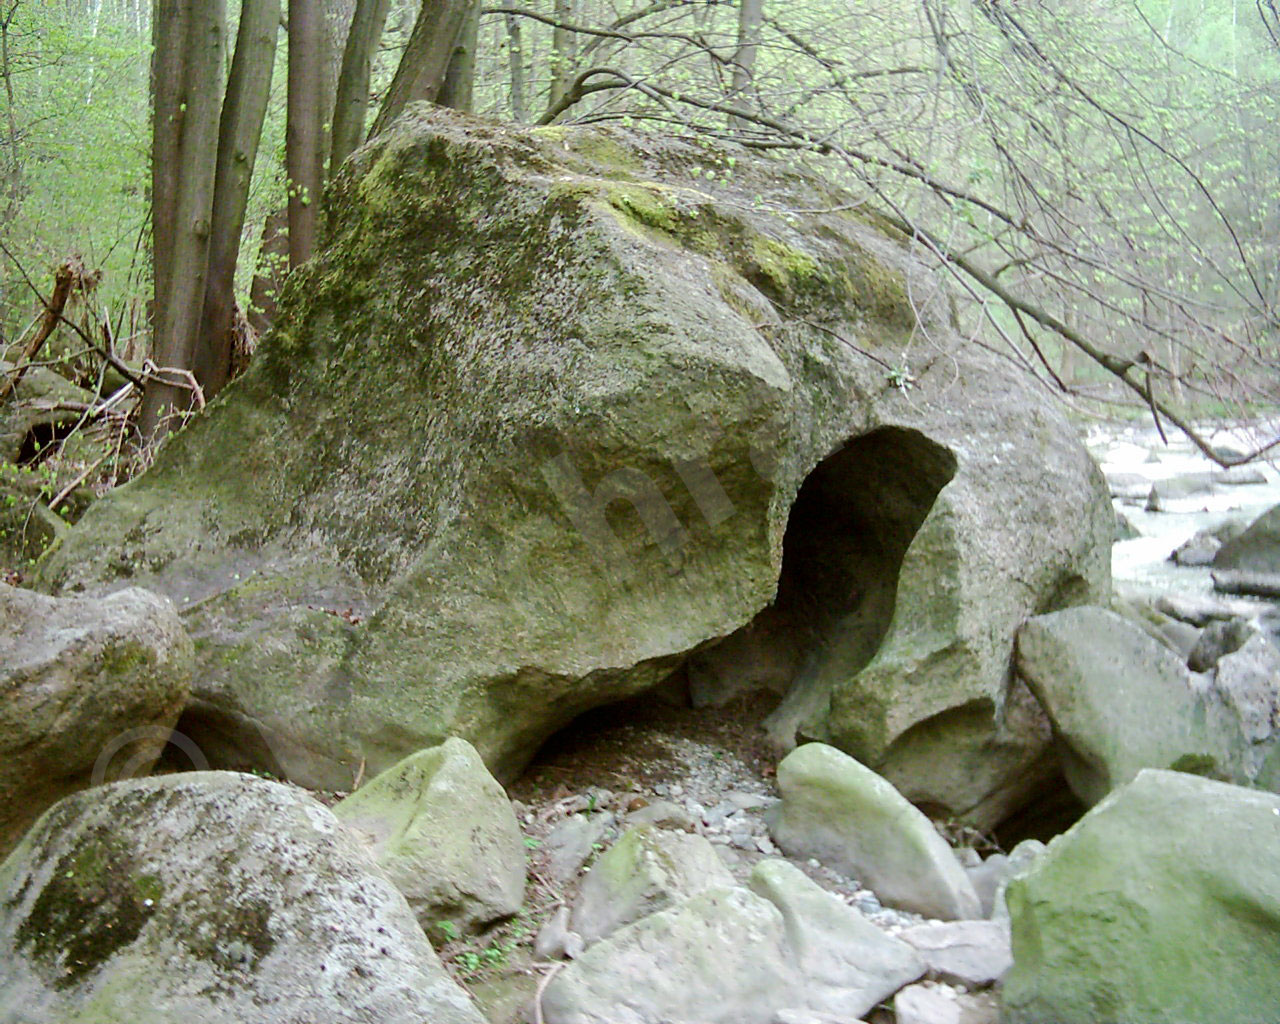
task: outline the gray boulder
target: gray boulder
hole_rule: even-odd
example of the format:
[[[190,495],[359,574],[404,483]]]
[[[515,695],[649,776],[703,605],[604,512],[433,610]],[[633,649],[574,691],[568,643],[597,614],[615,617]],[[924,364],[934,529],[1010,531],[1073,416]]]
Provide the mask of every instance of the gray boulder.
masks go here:
[[[711,890],[666,910],[645,917],[593,945],[558,974],[546,988],[542,1002],[543,1019],[549,1024],[661,1024],[666,1021],[687,1021],[702,1024],[771,1024],[776,1010],[803,1006],[801,976],[787,943],[782,915],[772,903],[741,888]]]
[[[999,1024],[1001,1019],[997,1000],[991,993],[969,993],[957,991],[944,986],[925,984],[907,986],[896,995],[893,1002],[895,1024]]]
[[[1257,628],[1244,618],[1236,617],[1224,620],[1213,620],[1202,630],[1187,657],[1188,668],[1196,672],[1204,672],[1212,670],[1221,658],[1238,650],[1259,632]]]
[[[1003,983],[1004,1020],[1009,1024],[1095,1024],[1102,1020],[1148,1024],[1230,1024],[1273,1020],[1280,998],[1280,872],[1275,852],[1280,833],[1280,797],[1174,772],[1147,770],[1107,798],[1052,844],[1032,869],[1009,887],[1014,966]]]
[[[1245,573],[1272,576],[1280,575],[1280,504],[1260,516],[1235,538],[1226,541],[1216,554],[1213,564],[1216,568],[1234,570]]]
[[[1199,531],[1176,548],[1169,556],[1169,560],[1182,567],[1201,567],[1213,564],[1214,558],[1223,543],[1207,531]]]
[[[860,912],[824,890],[793,865],[781,859],[767,859],[754,866],[749,883],[751,890],[773,903],[782,913],[788,944],[801,970],[805,1009],[847,1019],[863,1015],[902,986],[923,976],[926,961],[907,942],[891,937],[866,919]]]
[[[0,855],[9,850],[42,812],[62,797],[93,784],[148,772],[164,747],[188,695],[193,657],[191,642],[169,600],[134,587],[100,600],[87,598],[57,599],[0,584],[0,751]]]
[[[972,987],[986,986],[1000,981],[1012,965],[1008,921],[1003,920],[932,922],[905,928],[898,936],[920,954],[930,974],[946,981]]]
[[[403,894],[425,929],[447,921],[463,932],[515,913],[523,903],[526,853],[520,828],[505,792],[488,772],[472,745],[455,737],[440,746],[417,753],[383,773],[334,807],[334,814],[370,848],[375,859]]]
[[[1192,674],[1177,655],[1116,614],[1101,608],[1083,607],[1032,618],[1019,630],[1016,667],[1048,712],[1062,747],[1064,773],[1074,793],[1090,805],[1147,767],[1170,768],[1248,782],[1257,769],[1236,718],[1213,689],[1209,678]]]
[[[564,883],[574,878],[601,845],[614,821],[612,813],[578,814],[567,816],[550,831],[536,855],[541,872],[553,880]]]
[[[733,887],[734,878],[706,839],[700,836],[648,827],[633,827],[596,861],[583,883],[571,917],[571,927],[589,944],[646,915],[669,907],[707,889]]]
[[[1226,604],[1209,596],[1166,594],[1157,599],[1154,606],[1157,611],[1193,626],[1204,627],[1215,621],[1225,621],[1236,617],[1236,613]]]
[[[129,781],[72,796],[52,808],[0,868],[0,1020],[24,1024],[174,1024],[241,1024],[245,1021],[406,1024],[483,1024],[466,995],[445,973],[403,898],[325,808],[302,792],[253,777],[224,773],[192,773]]]
[[[1105,595],[1113,519],[1099,472],[1048,395],[953,331],[946,288],[902,244],[799,164],[613,128],[508,128],[420,105],[350,159],[331,187],[329,246],[291,280],[278,322],[249,369],[200,419],[169,441],[146,476],[95,504],[41,570],[42,587],[99,592],[139,580],[174,598],[199,642],[198,698],[182,722],[218,766],[257,766],[317,788],[348,788],[362,761],[373,774],[454,734],[471,741],[500,780],[515,775],[547,737],[586,710],[649,690],[767,611],[782,664],[810,665],[791,680],[790,735],[825,736],[887,774],[907,795],[990,824],[1027,797],[1048,731],[1006,697],[1012,633],[1027,614]]]
[[[858,879],[886,904],[940,919],[978,918],[981,906],[972,884],[949,847],[927,819],[883,778],[831,746],[815,743],[799,747],[778,765],[777,780],[782,799],[769,813],[769,829],[776,843],[790,856],[813,857]]]

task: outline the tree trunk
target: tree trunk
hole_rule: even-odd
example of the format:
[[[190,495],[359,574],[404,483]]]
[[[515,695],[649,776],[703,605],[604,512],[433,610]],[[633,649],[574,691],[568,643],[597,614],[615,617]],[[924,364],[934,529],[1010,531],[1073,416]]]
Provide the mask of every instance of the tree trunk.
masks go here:
[[[288,187],[289,261],[290,269],[298,267],[310,257],[316,244],[318,211],[323,185],[322,113],[323,109],[322,32],[322,11],[318,0],[290,0],[288,16],[289,49],[287,94],[286,163]]]
[[[564,98],[571,84],[576,57],[575,50],[576,36],[573,32],[557,24],[553,29],[551,64],[551,79],[548,102],[549,109],[557,106]],[[568,22],[573,20],[575,6],[572,0],[555,0],[555,17],[557,22]]]
[[[510,78],[510,103],[512,119],[520,124],[527,120],[527,110],[525,98],[525,79],[524,56],[521,26],[521,19],[509,14],[504,16],[509,44]]]
[[[279,294],[288,270],[288,221],[286,208],[280,208],[268,215],[264,222],[258,251],[254,278],[251,286],[249,308],[246,315],[250,325],[259,336],[266,333],[275,319]]]
[[[226,37],[224,9],[222,0],[183,0],[156,5],[153,63],[153,217],[155,277],[152,358],[160,367],[191,368],[200,328],[206,286]],[[190,406],[192,393],[178,383],[152,381],[146,390],[139,421],[144,437],[152,438],[167,430],[167,414]]]
[[[373,56],[381,39],[391,0],[359,0],[345,46],[336,92],[329,168],[332,176],[351,153],[363,142],[367,115]]]
[[[239,29],[221,117],[209,257],[209,278],[206,290],[204,319],[192,369],[207,399],[224,387],[229,377],[235,317],[234,280],[252,175],[269,97],[280,15],[280,0],[245,0],[241,11]]]
[[[470,113],[474,111],[474,87],[481,15],[481,5],[479,0],[474,0],[461,30],[442,85],[437,101],[442,106]]]
[[[422,100],[437,102],[459,36],[473,5],[472,0],[424,0],[404,54],[370,133],[371,137],[377,135],[399,115],[409,103]]]
[[[763,0],[741,0],[739,11],[738,44],[734,57],[731,97],[739,106],[754,110],[755,104],[751,95],[763,20]],[[739,128],[747,126],[742,119],[730,117],[730,128]]]

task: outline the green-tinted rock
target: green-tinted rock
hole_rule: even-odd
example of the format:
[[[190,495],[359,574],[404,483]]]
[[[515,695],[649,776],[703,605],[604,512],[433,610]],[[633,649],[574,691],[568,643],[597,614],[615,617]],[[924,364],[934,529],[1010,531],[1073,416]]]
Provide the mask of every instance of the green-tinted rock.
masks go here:
[[[1280,797],[1174,772],[1144,769],[1135,780],[1112,794],[1049,846],[1030,871],[1010,885],[1007,897],[1011,914],[1014,966],[1004,982],[1004,1020],[1009,1024],[1235,1024],[1274,1020],[1280,995]]]
[[[777,768],[777,781],[783,800],[772,809],[769,825],[774,840],[792,857],[813,857],[858,879],[887,904],[945,920],[980,917],[980,903],[972,885],[950,848],[925,816],[902,797],[887,781],[839,750],[817,743],[804,745],[787,756]]]
[[[224,765],[255,765],[322,788],[348,788],[363,762],[374,773],[453,734],[467,737],[502,779],[519,770],[547,736],[585,710],[650,689],[708,643],[743,629],[777,597],[786,625],[777,635],[813,659],[788,708],[790,733],[826,735],[889,773],[908,795],[990,822],[1017,802],[1046,735],[1006,712],[1011,634],[1025,615],[1106,591],[1111,518],[1100,476],[1057,411],[1003,363],[956,337],[941,282],[803,165],[613,129],[513,130],[418,106],[351,159],[332,187],[330,243],[290,283],[277,330],[263,341],[253,367],[161,452],[153,470],[96,505],[42,568],[43,586],[100,590],[143,579],[185,607],[200,659],[198,700],[182,724]],[[784,545],[790,515],[828,526]],[[788,545],[801,568],[783,570]]]
[[[335,815],[370,845],[375,859],[408,900],[420,923],[428,930],[451,921],[455,931],[471,929],[517,912],[524,898],[526,848],[507,794],[488,772],[473,746],[455,737],[440,746],[415,754],[378,776],[334,807]]]

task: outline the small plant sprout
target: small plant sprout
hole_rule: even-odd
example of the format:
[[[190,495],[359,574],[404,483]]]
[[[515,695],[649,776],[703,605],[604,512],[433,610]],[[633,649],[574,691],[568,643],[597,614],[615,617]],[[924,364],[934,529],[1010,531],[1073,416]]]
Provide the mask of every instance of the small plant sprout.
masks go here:
[[[909,367],[903,365],[889,370],[886,376],[886,382],[891,386],[904,392],[910,390],[916,383],[916,379],[910,372]]]

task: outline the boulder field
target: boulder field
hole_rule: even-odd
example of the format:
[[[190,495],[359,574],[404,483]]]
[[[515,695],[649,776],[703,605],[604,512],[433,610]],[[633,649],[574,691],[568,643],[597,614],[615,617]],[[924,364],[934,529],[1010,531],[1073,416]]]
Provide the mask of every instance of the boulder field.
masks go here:
[[[280,320],[247,374],[164,447],[151,471],[95,504],[43,563],[39,585],[58,593],[102,593],[139,583],[172,599],[196,643],[195,691],[179,726],[215,767],[263,769],[308,786],[340,790],[454,734],[470,740],[500,779],[513,778],[547,737],[585,711],[671,682],[692,687],[738,672],[784,695],[769,728],[781,750],[811,738],[845,749],[928,809],[990,825],[1018,806],[1052,767],[1047,719],[1009,672],[1013,633],[1025,616],[1107,597],[1113,515],[1100,474],[1058,411],[1016,369],[956,334],[945,289],[901,239],[803,164],[757,158],[740,149],[592,128],[510,129],[419,106],[350,160],[332,187],[329,243],[290,283]]]

